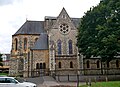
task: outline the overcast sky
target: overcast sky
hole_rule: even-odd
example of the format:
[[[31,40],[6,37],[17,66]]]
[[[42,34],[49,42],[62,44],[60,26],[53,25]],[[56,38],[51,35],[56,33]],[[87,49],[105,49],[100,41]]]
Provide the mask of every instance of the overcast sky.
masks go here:
[[[0,53],[10,53],[11,49],[12,40],[12,36],[21,26],[26,20],[32,20],[43,21],[45,16],[58,16],[62,9],[64,7],[68,13],[70,17],[75,17],[80,18],[85,14],[83,13],[90,9],[90,7],[98,5],[98,2],[99,4],[100,0],[0,0]]]

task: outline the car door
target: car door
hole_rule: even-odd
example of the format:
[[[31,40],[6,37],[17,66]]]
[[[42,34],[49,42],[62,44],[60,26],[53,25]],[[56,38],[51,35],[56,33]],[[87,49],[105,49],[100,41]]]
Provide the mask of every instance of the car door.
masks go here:
[[[6,80],[5,80],[7,84],[6,83],[6,87],[19,87],[19,85],[17,81],[15,79],[11,78],[6,78]]]
[[[4,78],[0,78],[0,87],[19,87],[19,86],[18,82],[14,79],[12,78],[2,77]]]

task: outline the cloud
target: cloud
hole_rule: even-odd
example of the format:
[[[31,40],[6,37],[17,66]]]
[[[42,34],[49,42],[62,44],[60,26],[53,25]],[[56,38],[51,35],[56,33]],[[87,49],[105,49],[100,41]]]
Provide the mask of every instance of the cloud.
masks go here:
[[[12,4],[14,0],[0,0],[0,6],[11,4]]]
[[[22,0],[0,0],[0,6],[2,6],[12,4],[15,2],[19,2],[17,3],[24,1]]]
[[[26,20],[26,17],[29,20],[34,20],[43,21],[45,16],[58,16],[63,7],[65,7],[66,10],[70,16],[71,17],[82,17],[87,10],[89,10],[90,7],[95,5],[99,3],[101,1],[99,0],[0,0],[0,12],[1,10],[0,17],[0,43],[1,49],[0,47],[0,52],[5,53],[10,53],[12,41],[12,35],[23,25]]]

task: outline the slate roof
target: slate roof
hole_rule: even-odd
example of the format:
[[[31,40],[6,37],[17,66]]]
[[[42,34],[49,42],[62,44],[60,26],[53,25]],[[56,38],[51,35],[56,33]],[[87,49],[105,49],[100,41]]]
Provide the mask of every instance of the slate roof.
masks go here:
[[[80,18],[71,18],[71,20],[75,26],[77,28],[78,28],[81,20]],[[56,18],[58,17],[46,16],[45,15],[45,19],[54,20],[58,19]]]
[[[78,28],[81,20],[79,19],[81,18],[73,18],[71,19],[76,28]]]
[[[27,20],[20,28],[14,35],[23,34],[36,34],[45,33],[44,26],[44,21],[29,21]]]
[[[48,35],[45,33],[41,33],[40,37],[39,38],[35,44],[33,48],[30,49],[34,50],[44,50],[48,49]]]

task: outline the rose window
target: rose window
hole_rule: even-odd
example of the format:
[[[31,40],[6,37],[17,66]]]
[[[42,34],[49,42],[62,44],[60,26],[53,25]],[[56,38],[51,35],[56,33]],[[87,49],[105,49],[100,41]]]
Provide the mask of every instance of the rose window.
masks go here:
[[[69,32],[69,26],[66,24],[61,24],[60,27],[60,29],[59,29],[61,33],[66,34]]]

